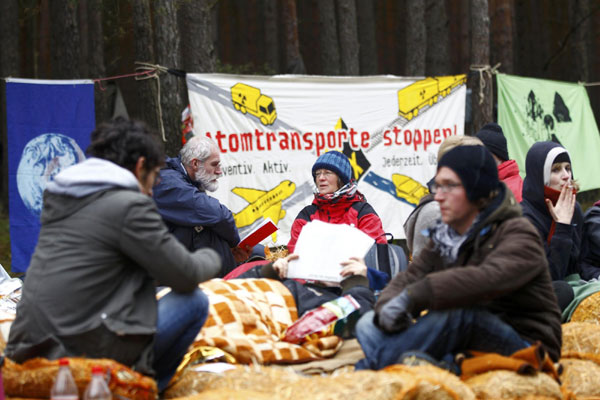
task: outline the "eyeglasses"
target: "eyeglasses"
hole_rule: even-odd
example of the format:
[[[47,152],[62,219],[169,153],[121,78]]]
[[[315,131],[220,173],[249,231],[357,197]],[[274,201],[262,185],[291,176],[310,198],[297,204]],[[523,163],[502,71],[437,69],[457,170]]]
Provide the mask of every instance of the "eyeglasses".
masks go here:
[[[446,193],[450,192],[456,188],[460,187],[463,185],[459,183],[447,183],[443,184],[433,183],[430,187],[429,189],[431,193],[435,194],[439,192],[442,193]]]
[[[328,177],[335,175],[335,173],[331,171],[327,170],[320,170],[315,172],[315,177],[318,178],[321,176]]]

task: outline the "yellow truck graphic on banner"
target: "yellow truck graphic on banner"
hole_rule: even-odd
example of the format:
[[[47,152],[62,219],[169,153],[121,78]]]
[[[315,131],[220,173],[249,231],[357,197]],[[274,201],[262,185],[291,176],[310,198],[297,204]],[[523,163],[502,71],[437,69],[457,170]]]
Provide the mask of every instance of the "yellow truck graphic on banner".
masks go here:
[[[409,120],[417,116],[422,108],[426,106],[431,106],[438,101],[439,96],[444,97],[451,93],[452,89],[466,82],[466,75],[461,75],[434,77],[429,77],[414,83],[398,91],[398,97],[399,115]]]
[[[396,189],[396,196],[399,198],[405,199],[407,202],[414,205],[418,205],[420,199],[425,195],[429,193],[428,189],[423,185],[409,176],[400,174],[392,174],[392,181]]]
[[[244,114],[249,113],[259,119],[264,126],[273,124],[277,117],[274,103],[272,98],[261,93],[260,89],[241,83],[237,83],[236,85],[232,86],[231,91],[232,102],[236,110],[240,111]]]

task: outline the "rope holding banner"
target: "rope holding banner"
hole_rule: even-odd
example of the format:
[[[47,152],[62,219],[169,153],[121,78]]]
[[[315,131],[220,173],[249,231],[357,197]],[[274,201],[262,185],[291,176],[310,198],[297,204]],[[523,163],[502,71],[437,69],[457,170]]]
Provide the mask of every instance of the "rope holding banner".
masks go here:
[[[140,62],[136,61],[135,64],[139,65],[135,70],[141,72],[141,74],[135,76],[135,80],[155,79],[157,87],[157,108],[160,126],[161,133],[163,142],[166,142],[166,138],[163,120],[162,115],[162,110],[160,98],[161,97],[160,90],[160,79],[159,74],[168,72],[168,68],[161,66],[157,64],[152,64],[144,62]]]
[[[578,84],[584,86],[584,87],[591,86],[600,86],[600,82],[592,82],[588,83],[580,81],[578,81]]]
[[[479,104],[480,106],[483,102],[484,98],[483,90],[484,91],[486,84],[484,79],[483,74],[486,73],[488,78],[491,79],[492,75],[497,73],[498,69],[501,65],[501,63],[497,63],[493,68],[489,65],[471,65],[470,68],[471,71],[479,72]]]

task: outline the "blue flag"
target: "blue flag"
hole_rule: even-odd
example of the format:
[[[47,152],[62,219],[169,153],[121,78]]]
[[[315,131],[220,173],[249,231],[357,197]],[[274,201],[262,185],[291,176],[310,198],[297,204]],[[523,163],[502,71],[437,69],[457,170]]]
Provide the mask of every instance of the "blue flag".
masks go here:
[[[47,81],[16,79],[7,79],[6,87],[8,164],[9,180],[9,219],[12,257],[11,268],[13,272],[25,272],[36,245],[40,229],[43,192],[49,182],[62,170],[85,159],[85,150],[89,144],[90,134],[95,127],[94,88],[93,82],[89,80],[69,81]]]

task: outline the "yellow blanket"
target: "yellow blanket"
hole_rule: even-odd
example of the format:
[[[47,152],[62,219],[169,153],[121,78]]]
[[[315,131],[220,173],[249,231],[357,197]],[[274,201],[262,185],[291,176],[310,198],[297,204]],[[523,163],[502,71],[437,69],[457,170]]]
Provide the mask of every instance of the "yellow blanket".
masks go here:
[[[228,280],[214,279],[199,285],[210,300],[209,316],[203,328],[198,335],[190,351],[201,346],[211,346],[216,347],[232,355],[237,362],[247,364],[255,362],[261,364],[284,363],[298,363],[333,356],[341,346],[343,340],[336,336],[330,336],[307,342],[301,346],[281,341],[286,328],[298,318],[296,306],[293,297],[287,288],[280,282],[268,279],[238,279]]]

